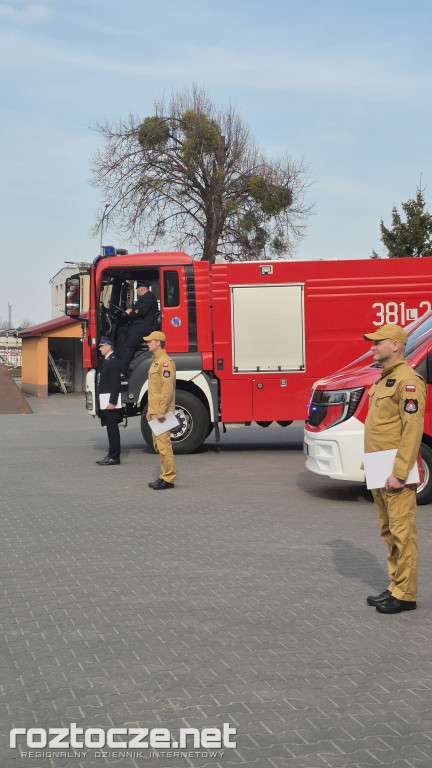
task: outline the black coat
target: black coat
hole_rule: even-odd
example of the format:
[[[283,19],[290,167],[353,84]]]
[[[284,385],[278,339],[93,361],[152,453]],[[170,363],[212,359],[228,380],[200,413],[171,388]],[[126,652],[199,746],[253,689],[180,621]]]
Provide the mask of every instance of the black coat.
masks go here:
[[[117,405],[119,395],[121,386],[121,382],[120,378],[121,372],[120,360],[112,353],[108,356],[101,359],[98,369],[97,380],[97,385],[98,393],[110,394],[109,402],[114,405]]]
[[[156,297],[151,291],[147,291],[144,295],[140,296],[137,301],[133,304],[131,313],[129,315],[129,320],[134,330],[137,329],[144,335],[148,334],[155,328],[158,309],[158,305]]]

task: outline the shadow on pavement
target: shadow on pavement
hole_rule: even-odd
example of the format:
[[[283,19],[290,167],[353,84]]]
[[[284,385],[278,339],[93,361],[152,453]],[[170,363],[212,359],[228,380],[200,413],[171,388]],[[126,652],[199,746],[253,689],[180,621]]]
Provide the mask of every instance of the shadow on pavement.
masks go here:
[[[256,425],[234,429],[228,429],[225,433],[221,427],[220,434],[220,443],[216,442],[214,432],[209,436],[200,451],[222,452],[269,451],[277,451],[302,452],[303,442],[304,425],[300,422],[294,422],[285,428],[272,423],[267,429]]]
[[[320,475],[316,475],[308,471],[297,474],[297,484],[300,489],[309,495],[318,498],[322,498],[327,500],[342,501],[346,500],[348,502],[360,499],[373,503],[372,494],[367,489],[365,483],[333,480]]]
[[[379,563],[376,557],[363,547],[352,544],[352,542],[339,539],[328,541],[323,543],[330,548],[335,566],[338,573],[345,578],[359,579],[370,587],[380,592],[388,586],[388,575],[386,571]],[[378,528],[377,530],[377,536],[379,536]]]
[[[302,445],[293,443],[282,443],[274,441],[268,442],[259,442],[252,441],[246,442],[224,442],[222,438],[221,443],[204,443],[196,453],[200,453],[211,452],[216,453],[220,452],[225,453],[232,452],[261,451],[275,451],[296,452],[302,450]]]

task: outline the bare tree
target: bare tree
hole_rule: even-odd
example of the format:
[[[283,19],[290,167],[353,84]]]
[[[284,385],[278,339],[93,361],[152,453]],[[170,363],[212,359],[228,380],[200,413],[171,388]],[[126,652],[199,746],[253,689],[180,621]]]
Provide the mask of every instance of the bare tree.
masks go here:
[[[233,107],[218,110],[203,90],[193,87],[191,91],[173,95],[167,106],[163,99],[155,102],[154,115],[143,120],[133,115],[116,125],[105,123],[96,127],[104,140],[103,146],[93,157],[93,182],[102,192],[103,205],[94,232],[109,223],[148,247],[167,242],[213,264],[218,254],[230,260],[249,260],[291,254],[297,241],[303,236],[310,208],[305,201],[307,184],[305,168],[289,159],[270,160],[255,145],[246,126]]]

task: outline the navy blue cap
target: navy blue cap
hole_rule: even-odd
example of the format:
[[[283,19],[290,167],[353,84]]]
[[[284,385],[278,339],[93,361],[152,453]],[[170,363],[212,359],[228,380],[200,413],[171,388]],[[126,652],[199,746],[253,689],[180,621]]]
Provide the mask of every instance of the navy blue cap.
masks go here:
[[[137,283],[137,288],[142,287],[149,287],[151,286],[151,282],[147,280],[139,280]]]
[[[114,342],[110,339],[105,337],[100,338],[99,347],[106,344],[107,345],[114,346]]]

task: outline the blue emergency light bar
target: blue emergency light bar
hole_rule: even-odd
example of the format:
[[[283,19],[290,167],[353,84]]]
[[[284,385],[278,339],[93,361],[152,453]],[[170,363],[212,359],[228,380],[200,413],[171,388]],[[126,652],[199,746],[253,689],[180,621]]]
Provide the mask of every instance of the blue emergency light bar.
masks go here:
[[[113,256],[126,255],[129,253],[126,249],[118,249],[113,246],[102,246],[102,258],[105,258]]]
[[[103,245],[102,250],[103,257],[115,256],[116,254],[116,250],[114,246],[104,246]]]

